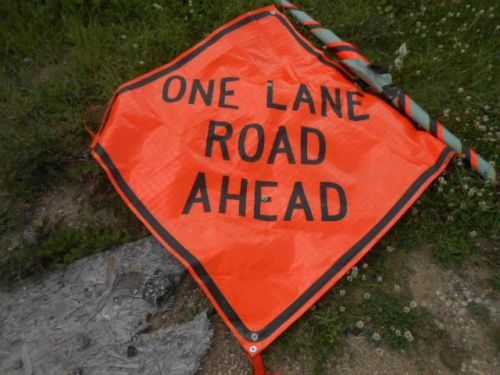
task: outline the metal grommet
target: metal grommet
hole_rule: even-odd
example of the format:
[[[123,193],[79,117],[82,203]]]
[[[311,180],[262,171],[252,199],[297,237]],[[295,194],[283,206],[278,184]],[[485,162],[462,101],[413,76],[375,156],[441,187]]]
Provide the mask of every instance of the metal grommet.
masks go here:
[[[252,333],[251,336],[252,341],[256,341],[260,338],[259,337],[258,333]]]
[[[249,350],[251,353],[256,353],[257,351],[257,347],[255,346],[251,346],[250,345]]]
[[[271,11],[270,14],[272,15],[276,15],[276,12],[275,11]]]

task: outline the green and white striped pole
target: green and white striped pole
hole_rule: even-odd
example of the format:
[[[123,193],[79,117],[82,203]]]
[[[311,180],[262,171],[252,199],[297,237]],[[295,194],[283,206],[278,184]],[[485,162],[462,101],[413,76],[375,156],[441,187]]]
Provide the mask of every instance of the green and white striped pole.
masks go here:
[[[459,154],[464,156],[471,168],[492,183],[496,183],[496,173],[494,167],[472,149],[464,146],[461,141],[438,121],[432,117],[400,88],[392,84],[392,79],[390,75],[385,69],[370,62],[353,44],[344,41],[331,31],[323,26],[306,13],[300,10],[293,4],[286,0],[275,0],[276,4],[289,12],[300,24],[308,28],[312,34],[322,42],[326,48],[335,53],[342,64],[352,73],[370,87],[373,91],[382,95],[390,101],[394,106],[424,129],[445,143]]]

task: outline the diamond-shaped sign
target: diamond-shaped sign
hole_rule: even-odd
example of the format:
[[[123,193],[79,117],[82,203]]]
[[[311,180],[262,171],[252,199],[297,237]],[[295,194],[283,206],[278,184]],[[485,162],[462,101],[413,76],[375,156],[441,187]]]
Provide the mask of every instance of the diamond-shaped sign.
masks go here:
[[[361,90],[346,72],[300,35],[286,17],[273,7],[267,7],[244,15],[224,26],[170,63],[124,85],[117,90],[99,132],[92,145],[93,154],[106,171],[123,199],[148,228],[189,270],[248,353],[253,356],[260,352],[311,306],[349,270],[403,214],[447,164],[452,153],[442,142],[419,130],[404,116],[377,96]]]

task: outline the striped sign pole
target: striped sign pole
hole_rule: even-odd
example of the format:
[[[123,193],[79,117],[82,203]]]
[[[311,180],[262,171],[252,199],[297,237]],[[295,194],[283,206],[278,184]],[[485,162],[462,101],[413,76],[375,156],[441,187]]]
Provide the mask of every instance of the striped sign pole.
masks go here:
[[[424,129],[445,143],[459,154],[464,156],[470,167],[492,183],[496,183],[496,172],[492,165],[470,148],[464,146],[461,141],[438,121],[432,117],[400,88],[392,84],[391,76],[385,69],[370,62],[353,44],[344,41],[331,31],[323,26],[306,13],[300,10],[293,4],[286,0],[275,0],[276,4],[289,12],[300,24],[308,28],[312,34],[322,42],[326,48],[334,52],[343,65],[370,87],[374,91],[382,95],[390,101],[394,106]]]

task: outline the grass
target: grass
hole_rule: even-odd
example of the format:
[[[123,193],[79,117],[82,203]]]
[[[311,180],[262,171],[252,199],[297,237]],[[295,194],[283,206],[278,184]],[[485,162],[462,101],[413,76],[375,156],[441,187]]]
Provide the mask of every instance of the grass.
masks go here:
[[[0,278],[0,282],[6,283],[9,280],[14,280],[21,279],[44,272],[46,269],[67,264],[95,252],[106,250],[115,245],[128,242],[132,239],[127,232],[118,228],[108,227],[97,227],[75,228],[65,227],[49,234],[45,232],[43,237],[39,239],[37,243],[23,243],[19,250],[15,251],[11,251],[4,255],[0,262],[0,266],[3,272]]]
[[[244,12],[270,3],[266,1],[185,1],[51,0],[28,3],[6,0],[0,3],[3,21],[0,25],[0,113],[2,124],[0,143],[0,273],[5,284],[68,262],[88,254],[144,235],[145,231],[112,190],[103,173],[88,155],[89,137],[82,126],[84,122],[96,127],[115,88],[122,83],[169,61],[222,24]],[[321,0],[303,0],[295,2],[344,38],[358,45],[372,60],[390,67],[395,81],[463,140],[499,166],[500,160],[500,130],[498,120],[498,78],[499,23],[497,2],[490,0],[442,2],[429,0],[417,2],[383,0],[348,2]],[[417,204],[375,250],[370,262],[371,277],[382,276],[385,282],[344,282],[310,314],[300,321],[279,343],[277,348],[310,348],[319,373],[324,361],[360,319],[366,323],[364,332],[370,339],[375,331],[381,336],[380,343],[397,348],[407,347],[408,341],[396,335],[390,326],[412,331],[416,341],[430,342],[438,335],[425,309],[413,309],[407,314],[400,312],[412,299],[406,292],[397,295],[389,286],[389,280],[405,276],[403,271],[394,275],[392,256],[380,250],[388,246],[409,250],[419,245],[431,246],[435,258],[446,267],[463,267],[478,263],[494,270],[500,267],[498,244],[500,236],[498,192],[467,169],[460,160],[456,160],[441,179],[431,187]],[[21,235],[32,223],[47,194],[68,185],[82,186],[87,194],[82,203],[91,213],[81,218],[80,229],[62,222],[39,227],[36,245],[23,240]],[[400,70],[394,67],[395,52],[405,42],[410,52]],[[345,303],[336,293],[344,286],[348,291]],[[491,282],[498,292],[500,283],[497,270]],[[369,301],[362,297],[370,292]]]

